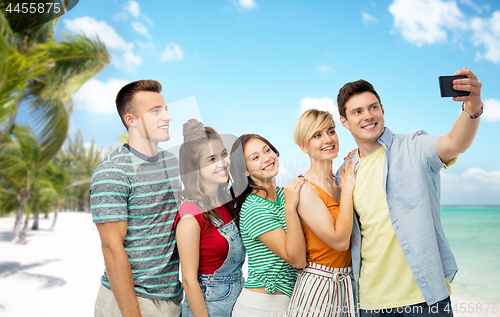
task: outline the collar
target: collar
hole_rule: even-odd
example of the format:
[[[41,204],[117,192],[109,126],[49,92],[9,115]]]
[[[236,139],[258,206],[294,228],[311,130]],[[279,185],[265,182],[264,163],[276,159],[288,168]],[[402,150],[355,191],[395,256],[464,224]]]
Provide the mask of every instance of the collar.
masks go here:
[[[390,148],[392,144],[394,135],[390,129],[386,127],[385,126],[383,134],[379,137],[378,141],[386,150],[390,149]],[[353,156],[352,160],[356,165],[355,169],[357,172],[357,170],[359,166],[359,151],[356,151]]]
[[[379,137],[378,142],[387,150],[388,148],[389,150],[392,144],[394,135],[390,129],[386,127],[385,126],[383,134]]]
[[[124,147],[128,149],[132,154],[141,159],[148,162],[154,162],[158,161],[159,157],[159,151],[156,156],[151,157],[144,154],[140,152],[131,146],[127,143],[124,143],[123,146]]]

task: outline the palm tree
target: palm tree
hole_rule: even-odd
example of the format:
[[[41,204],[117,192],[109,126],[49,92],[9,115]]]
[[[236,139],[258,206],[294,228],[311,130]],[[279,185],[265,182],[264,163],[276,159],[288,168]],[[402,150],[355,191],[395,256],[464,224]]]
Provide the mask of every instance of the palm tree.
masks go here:
[[[82,35],[65,36],[60,41],[53,38],[54,21],[39,25],[31,29],[14,33],[10,23],[32,23],[26,19],[36,19],[35,15],[23,16],[23,21],[8,21],[1,9],[0,12],[0,123],[6,120],[3,131],[0,135],[0,182],[9,183],[11,187],[0,192],[2,198],[12,198],[11,194],[17,195],[19,199],[12,238],[12,242],[18,242],[20,225],[32,187],[44,166],[55,156],[62,146],[66,138],[69,124],[69,115],[73,108],[71,96],[84,83],[105,68],[109,62],[110,58],[105,46],[98,38],[94,40]],[[36,119],[35,130],[26,127],[15,127],[14,123],[22,101],[29,102]]]
[[[47,176],[51,183],[55,194],[55,198],[54,203],[52,207],[54,207],[54,216],[52,224],[49,230],[53,231],[57,220],[58,214],[61,208],[67,199],[69,190],[71,185],[71,179],[69,173],[65,167],[65,162],[58,161],[56,156],[46,167]],[[49,211],[46,209],[42,208],[45,213]],[[64,165],[60,165],[62,162]]]
[[[40,23],[38,15],[27,15],[22,17],[22,21],[8,20],[0,9],[0,61],[8,63],[0,69],[5,75],[0,78],[0,123],[8,116],[9,118],[4,127],[4,131],[11,130],[21,103],[26,100],[35,100],[30,104],[36,108],[43,108],[49,106],[52,99],[59,99],[68,106],[68,111],[72,112],[71,94],[77,90],[88,80],[105,68],[110,61],[110,57],[104,44],[98,39],[92,39],[82,35],[76,35],[66,36],[59,40],[54,39],[54,27],[56,20],[25,30],[13,33],[10,23],[19,24],[30,24],[34,18],[34,25]],[[65,0],[66,5],[71,1]],[[48,100],[49,105],[44,105]]]
[[[10,116],[17,111],[21,102],[23,94],[31,78],[34,78],[50,69],[50,61],[46,50],[42,47],[36,47],[31,50],[29,54],[23,54],[12,43],[16,37],[12,31],[8,22],[3,14],[0,10],[0,122],[4,121]]]
[[[65,140],[59,135],[66,134],[66,130],[49,129],[44,133],[40,133],[37,137],[31,128],[24,126],[15,126],[12,135],[4,134],[4,142],[0,144],[0,178],[4,180],[4,183],[10,183],[10,193],[15,193],[19,198],[18,206],[14,228],[12,236],[12,242],[16,243],[20,242],[20,229],[22,218],[26,208],[26,204],[31,195],[32,188],[40,178],[42,170],[47,163],[54,157],[62,144],[55,146],[51,143],[51,140]],[[66,109],[62,104],[58,106],[65,111]],[[7,193],[3,193],[5,197],[8,197]],[[68,121],[66,116],[66,126]],[[17,205],[13,203],[10,205]]]
[[[61,150],[55,159],[58,166],[62,167],[71,178],[68,190],[69,203],[74,203],[74,209],[88,211],[90,199],[89,192],[89,185],[93,171],[103,159],[103,150],[99,148],[93,139],[89,146],[85,146],[81,132],[77,131],[73,137],[68,138],[67,144]]]
[[[43,169],[41,177],[34,185],[32,191],[34,198],[33,207],[31,211],[34,212],[34,220],[31,230],[38,230],[39,224],[39,217],[40,213],[48,213],[56,206],[61,198],[61,196],[57,189],[61,186],[61,180],[58,168],[52,160]]]

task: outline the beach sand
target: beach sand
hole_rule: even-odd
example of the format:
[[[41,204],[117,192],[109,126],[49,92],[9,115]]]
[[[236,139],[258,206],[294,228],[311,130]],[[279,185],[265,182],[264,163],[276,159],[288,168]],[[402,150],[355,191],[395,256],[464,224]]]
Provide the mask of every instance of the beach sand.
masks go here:
[[[29,231],[26,245],[13,245],[10,240],[14,221],[14,217],[0,218],[0,316],[13,317],[64,317],[93,316],[93,307],[104,266],[98,233],[91,219],[91,214],[80,212],[61,212],[56,226],[53,232],[48,231],[52,223],[52,213],[48,219],[40,217],[40,231]],[[461,307],[473,309],[474,313],[466,313],[455,312],[455,316],[463,317],[482,316],[498,317],[500,313],[491,313],[493,307],[489,307],[489,313],[484,313],[486,304],[470,300],[462,294],[452,295],[452,301],[458,311]],[[478,307],[482,307],[483,313],[478,313]]]

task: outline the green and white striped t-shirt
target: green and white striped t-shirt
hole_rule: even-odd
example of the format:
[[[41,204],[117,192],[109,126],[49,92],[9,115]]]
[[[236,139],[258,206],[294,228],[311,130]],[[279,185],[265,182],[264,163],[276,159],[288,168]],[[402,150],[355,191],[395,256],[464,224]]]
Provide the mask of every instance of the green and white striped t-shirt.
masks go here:
[[[240,218],[240,230],[243,242],[248,255],[248,265],[249,271],[248,278],[245,284],[245,288],[256,288],[265,287],[268,293],[273,293],[278,291],[290,297],[293,291],[297,277],[297,270],[275,254],[262,243],[258,238],[262,234],[280,228],[287,230],[285,215],[284,189],[278,188],[276,192],[277,196],[277,202],[273,202],[254,194],[249,194],[242,206]]]
[[[123,244],[130,261],[137,296],[157,300],[171,300],[178,301],[182,294],[182,287],[179,281],[179,261],[173,224],[177,213],[180,184],[177,158],[172,153],[159,149],[158,155],[154,157],[148,157],[125,144],[110,154],[93,172],[90,190],[92,216],[94,223],[100,223],[122,221],[127,221],[127,233]],[[111,288],[105,271],[101,281],[104,286]]]

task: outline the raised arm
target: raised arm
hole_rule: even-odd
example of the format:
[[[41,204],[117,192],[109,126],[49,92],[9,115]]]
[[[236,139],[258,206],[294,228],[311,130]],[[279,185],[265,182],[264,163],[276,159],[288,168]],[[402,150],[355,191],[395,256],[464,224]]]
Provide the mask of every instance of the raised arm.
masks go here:
[[[336,222],[314,187],[310,184],[305,184],[300,193],[300,200],[298,209],[300,217],[305,222],[315,235],[332,248],[339,251],[346,251],[349,247],[351,234],[353,223],[353,208],[352,195],[355,187],[354,164],[352,161],[348,161],[341,167],[341,184],[340,207]]]
[[[306,254],[305,241],[299,217],[297,213],[297,208],[299,201],[299,196],[300,190],[305,181],[302,177],[298,177],[288,184],[285,188],[285,213],[287,228],[286,232],[282,227],[262,234],[258,237],[270,250],[295,268],[303,268],[306,264]]]
[[[98,223],[96,226],[100,236],[106,271],[107,276],[114,296],[121,312],[124,317],[140,317],[141,314],[136,294],[134,288],[134,282],[129,259],[124,248],[123,244],[127,231],[127,221],[117,221],[119,222]]]
[[[452,89],[465,91],[469,91],[471,95],[460,97],[453,97],[454,101],[464,102],[464,110],[454,124],[450,132],[440,138],[436,144],[436,151],[442,162],[446,163],[460,154],[465,152],[472,144],[476,135],[480,122],[480,118],[473,119],[469,118],[474,116],[479,113],[482,107],[481,94],[481,89],[482,85],[470,69],[465,68],[458,71],[453,75],[465,75],[469,78],[454,80]]]
[[[176,233],[177,245],[180,259],[182,274],[182,281],[188,303],[192,313],[196,317],[209,316],[206,307],[203,295],[198,281],[199,257],[200,233],[200,227],[195,217],[189,214],[184,214],[178,222],[176,229]]]

